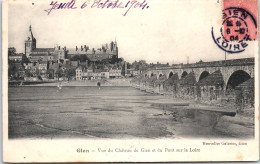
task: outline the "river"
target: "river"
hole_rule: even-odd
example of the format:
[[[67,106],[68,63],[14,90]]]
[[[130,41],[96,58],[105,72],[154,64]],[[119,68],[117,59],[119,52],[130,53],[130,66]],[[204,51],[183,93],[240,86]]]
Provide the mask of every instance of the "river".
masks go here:
[[[252,132],[254,128],[241,125],[234,125],[240,130],[234,131],[228,127],[232,124],[227,121],[215,122],[215,116],[210,112],[205,114],[210,116],[208,120],[204,116],[198,119],[196,114],[189,112],[180,112],[180,110],[170,110],[153,105],[154,102],[160,102],[165,101],[172,102],[177,101],[171,97],[167,97],[160,95],[153,95],[131,87],[118,87],[74,86],[68,86],[64,87],[59,91],[57,87],[45,86],[22,86],[20,87],[9,87],[8,96],[9,100],[8,119],[9,123],[8,126],[9,133],[8,135],[10,139],[21,138],[113,138],[117,139],[126,138],[226,138],[247,137],[253,137]],[[241,135],[241,127],[243,132]]]

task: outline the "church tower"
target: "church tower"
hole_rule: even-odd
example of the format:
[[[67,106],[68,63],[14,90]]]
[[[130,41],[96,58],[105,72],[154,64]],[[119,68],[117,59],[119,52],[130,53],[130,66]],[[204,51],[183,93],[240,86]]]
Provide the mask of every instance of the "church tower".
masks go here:
[[[36,48],[36,40],[33,35],[32,30],[31,24],[29,27],[29,32],[27,40],[25,40],[25,53],[26,57],[29,57],[30,53],[31,55],[32,50]]]

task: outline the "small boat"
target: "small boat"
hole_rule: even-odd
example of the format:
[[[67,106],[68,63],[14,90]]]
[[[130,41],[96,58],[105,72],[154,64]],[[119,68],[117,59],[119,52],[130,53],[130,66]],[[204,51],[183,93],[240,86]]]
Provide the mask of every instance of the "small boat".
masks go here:
[[[21,83],[18,85],[20,86],[24,85],[23,84],[22,80]]]
[[[154,93],[154,89],[152,88],[147,88],[145,91],[149,93]]]

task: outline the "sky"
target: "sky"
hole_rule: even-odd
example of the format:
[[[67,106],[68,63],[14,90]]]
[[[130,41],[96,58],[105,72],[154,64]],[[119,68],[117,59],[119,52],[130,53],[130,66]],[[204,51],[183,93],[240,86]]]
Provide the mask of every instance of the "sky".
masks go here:
[[[29,32],[29,25],[31,25],[34,36],[37,40],[37,48],[51,48],[56,45],[65,46],[68,48],[75,48],[76,46],[87,45],[91,48],[97,48],[106,43],[116,40],[119,48],[119,56],[130,62],[137,60],[145,60],[150,63],[154,63],[159,62],[164,63],[169,62],[170,64],[185,63],[189,57],[189,63],[193,63],[200,60],[207,61],[224,60],[225,56],[225,52],[217,47],[212,38],[211,31],[211,27],[218,27],[221,21],[221,4],[214,0],[165,0],[161,1],[157,0],[146,0],[149,6],[143,10],[138,8],[131,8],[125,17],[123,15],[127,9],[105,9],[91,8],[88,6],[82,10],[80,7],[86,0],[75,0],[75,4],[78,8],[73,10],[71,9],[53,10],[49,15],[43,10],[50,9],[51,0],[20,0],[18,1],[14,0],[9,2],[8,11],[8,47],[15,47],[18,52],[24,53],[24,44]],[[256,42],[251,42],[243,53],[235,54],[226,54],[227,59],[254,57]],[[61,0],[57,2],[70,2],[71,0]],[[128,0],[120,0],[120,2],[126,4]],[[91,5],[95,0],[88,0]],[[142,0],[137,1],[142,2]]]

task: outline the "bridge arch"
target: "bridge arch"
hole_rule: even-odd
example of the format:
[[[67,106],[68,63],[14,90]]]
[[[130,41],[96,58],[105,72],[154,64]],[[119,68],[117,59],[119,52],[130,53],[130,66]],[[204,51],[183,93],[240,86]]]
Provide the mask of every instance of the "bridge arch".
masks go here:
[[[198,82],[199,81],[210,75],[211,74],[207,71],[203,71],[200,75],[199,78]]]
[[[228,79],[226,89],[235,89],[235,87],[244,82],[250,79],[251,77],[246,71],[242,70],[238,70],[234,72],[233,72],[229,78]]]
[[[185,71],[184,71],[181,76],[181,78],[183,78],[189,74]]]
[[[173,72],[170,72],[168,76],[168,78],[172,77],[173,76]]]

